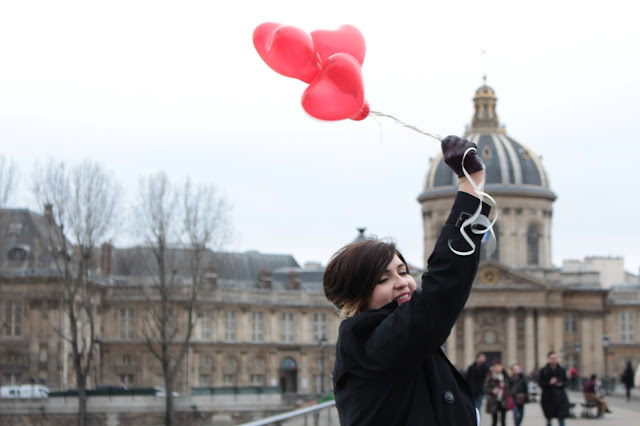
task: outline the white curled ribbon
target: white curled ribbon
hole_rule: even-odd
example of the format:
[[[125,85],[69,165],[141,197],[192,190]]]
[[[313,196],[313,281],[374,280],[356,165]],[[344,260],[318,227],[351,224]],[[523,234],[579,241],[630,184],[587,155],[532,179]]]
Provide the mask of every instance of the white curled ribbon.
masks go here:
[[[485,196],[492,206],[498,207],[496,201],[488,194],[480,189],[480,188],[473,180],[464,166],[464,160],[469,152],[477,152],[476,148],[470,147],[465,152],[462,159],[462,170],[464,175],[472,186],[475,193],[479,199],[479,204],[474,214],[465,220],[460,227],[460,232],[465,241],[470,245],[471,249],[468,251],[459,251],[454,249],[451,244],[451,240],[448,241],[448,245],[451,251],[456,254],[462,256],[467,256],[473,254],[476,248],[475,244],[465,230],[465,227],[474,224],[484,225],[485,229],[479,229],[472,227],[471,229],[474,234],[483,234],[490,233],[490,241],[494,243],[496,239],[493,227],[498,217],[498,212],[496,208],[495,215],[491,222],[486,216],[481,215],[483,199]]]

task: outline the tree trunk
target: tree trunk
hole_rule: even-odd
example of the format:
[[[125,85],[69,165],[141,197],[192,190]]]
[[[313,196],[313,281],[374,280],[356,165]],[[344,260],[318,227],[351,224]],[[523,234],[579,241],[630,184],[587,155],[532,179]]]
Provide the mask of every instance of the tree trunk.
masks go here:
[[[87,408],[86,382],[82,383],[78,382],[78,411],[77,426],[85,426],[86,422]]]
[[[173,378],[169,372],[165,375],[165,383],[166,399],[165,422],[165,426],[175,426],[175,414],[173,394]]]

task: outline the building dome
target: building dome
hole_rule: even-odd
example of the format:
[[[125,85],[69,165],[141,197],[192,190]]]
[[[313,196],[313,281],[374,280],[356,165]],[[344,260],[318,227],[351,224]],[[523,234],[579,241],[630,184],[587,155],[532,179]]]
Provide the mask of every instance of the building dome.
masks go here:
[[[464,137],[476,143],[480,155],[486,166],[486,190],[490,195],[507,194],[540,197],[555,200],[556,196],[551,190],[548,178],[540,157],[519,141],[506,134],[504,127],[500,125],[496,111],[496,99],[495,91],[484,83],[475,93],[473,100],[475,109],[470,128],[466,132]],[[440,152],[431,162],[427,175],[423,192],[419,197],[419,201],[444,196],[449,196],[457,190],[457,177],[445,163]]]
[[[495,261],[507,266],[517,268],[551,268],[551,230],[553,203],[557,197],[551,190],[549,181],[540,157],[519,141],[506,134],[505,128],[499,122],[496,112],[496,92],[485,83],[476,90],[474,98],[474,114],[464,136],[477,145],[479,155],[486,165],[485,191],[496,200],[499,217],[494,227],[497,243],[495,251],[491,253],[483,246],[481,250],[481,259]],[[424,260],[426,265],[430,252],[449,213],[449,209],[458,189],[458,178],[444,162],[443,156],[440,152],[429,164],[423,192],[417,197],[422,207],[425,255]]]

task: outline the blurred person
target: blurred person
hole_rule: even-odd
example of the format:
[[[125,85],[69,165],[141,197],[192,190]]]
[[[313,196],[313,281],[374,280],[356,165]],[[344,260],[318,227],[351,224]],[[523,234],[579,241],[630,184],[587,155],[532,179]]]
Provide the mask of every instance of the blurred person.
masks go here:
[[[596,374],[592,374],[589,379],[584,383],[583,388],[583,392],[586,402],[590,404],[595,404],[598,408],[597,417],[602,417],[605,413],[612,413],[608,408],[606,403],[600,392],[600,386],[598,378]]]
[[[569,417],[569,401],[564,388],[567,375],[565,369],[558,364],[558,356],[554,351],[550,351],[547,356],[547,364],[539,371],[538,382],[542,392],[541,399],[541,404],[544,415],[547,421],[546,426],[552,426],[552,418],[557,418],[559,426],[565,426],[564,418]]]
[[[489,367],[486,361],[486,357],[484,353],[477,353],[475,360],[468,368],[466,372],[465,377],[471,388],[473,399],[474,397],[475,407],[480,411],[482,407],[484,393],[483,392],[483,386],[486,378],[489,371]]]
[[[520,365],[516,363],[511,366],[511,384],[510,393],[513,397],[514,401],[513,416],[514,414],[514,426],[520,426],[524,415],[524,405],[529,401],[528,388],[528,381],[526,377],[523,373]]]
[[[631,361],[627,361],[625,368],[621,376],[621,382],[624,384],[625,388],[626,401],[629,402],[631,398],[631,390],[634,386],[634,371],[632,366]]]
[[[492,415],[492,426],[496,426],[498,418],[500,418],[500,426],[506,426],[506,413],[509,409],[513,409],[513,400],[510,391],[512,385],[510,377],[500,360],[495,360],[490,367],[490,372],[485,380],[483,388],[484,393],[487,397],[485,412]]]

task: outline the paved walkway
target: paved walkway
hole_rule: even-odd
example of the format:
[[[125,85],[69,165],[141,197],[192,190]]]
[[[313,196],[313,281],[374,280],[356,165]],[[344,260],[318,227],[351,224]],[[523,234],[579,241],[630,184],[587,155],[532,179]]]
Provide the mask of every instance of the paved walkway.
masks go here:
[[[582,394],[577,392],[568,392],[570,401],[576,403],[574,410],[575,418],[570,418],[565,421],[566,426],[594,426],[598,425],[615,426],[633,426],[640,423],[640,399],[635,394],[632,401],[628,402],[621,396],[615,395],[604,397],[613,413],[607,414],[602,418],[598,419],[588,418],[580,418],[581,410],[580,404],[583,400]],[[546,422],[539,402],[533,402],[525,405],[525,414],[523,419],[522,426],[545,426]],[[481,413],[481,426],[491,426],[491,417],[485,413]],[[512,412],[508,412],[506,426],[512,426],[514,425]],[[552,426],[557,426],[557,420],[553,420]]]

